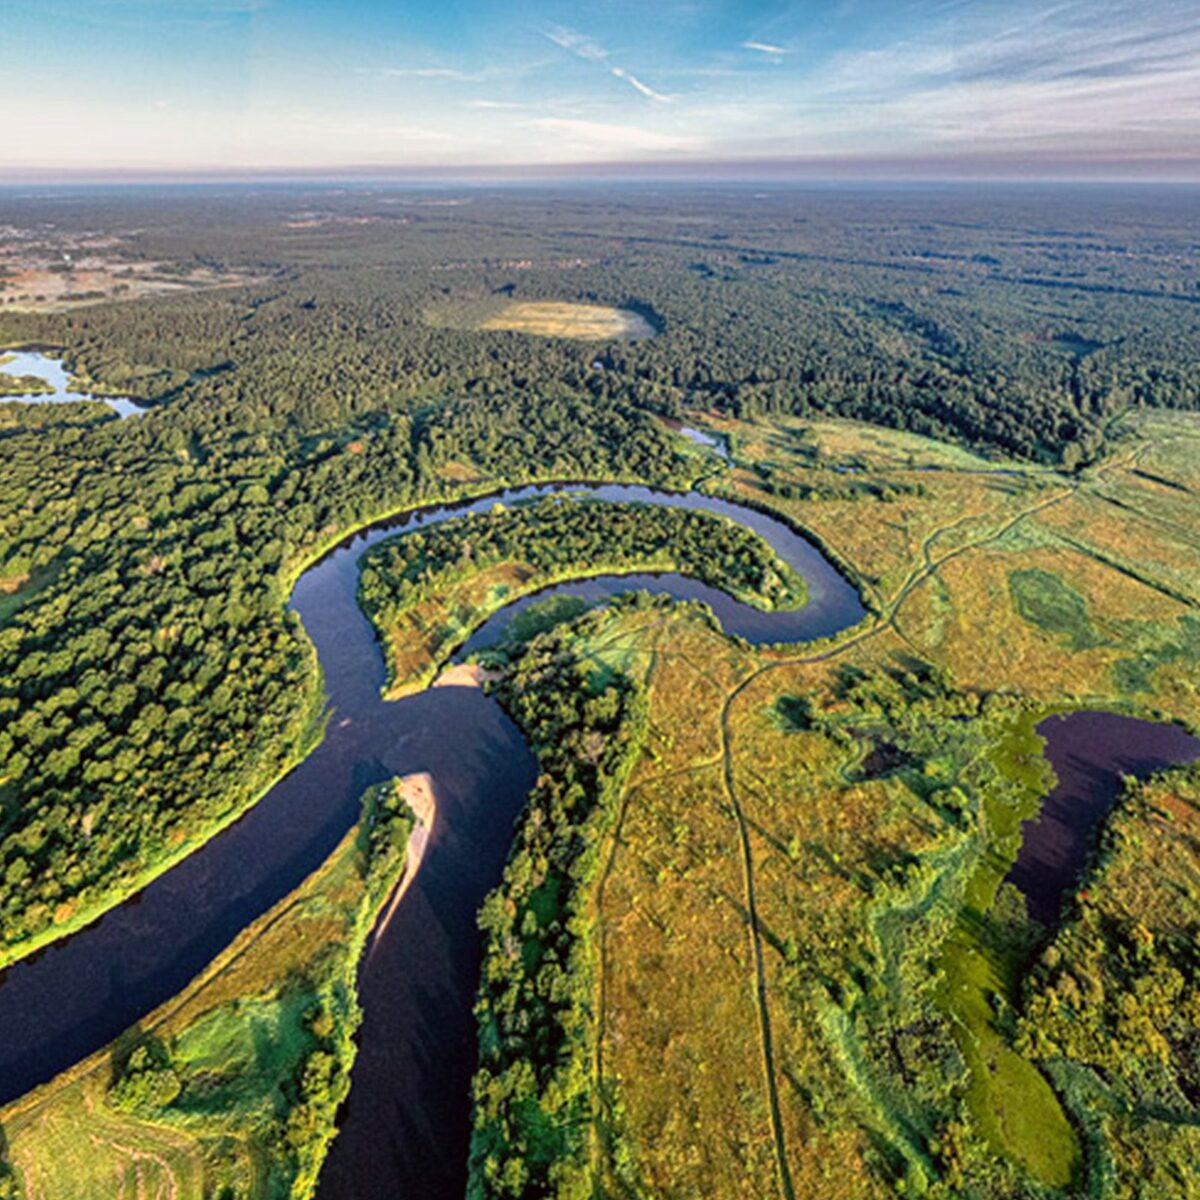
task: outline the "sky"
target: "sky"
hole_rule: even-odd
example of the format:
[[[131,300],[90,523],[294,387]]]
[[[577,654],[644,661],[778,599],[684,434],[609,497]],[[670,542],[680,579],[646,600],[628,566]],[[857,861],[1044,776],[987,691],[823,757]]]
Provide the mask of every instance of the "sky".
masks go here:
[[[1193,0],[589,0],[585,3],[489,0],[3,0],[0,38],[5,118],[0,125],[0,175],[122,172],[519,171],[529,165],[596,170],[605,164],[655,164],[666,170],[750,175],[804,169],[836,175],[1200,178],[1200,3]]]

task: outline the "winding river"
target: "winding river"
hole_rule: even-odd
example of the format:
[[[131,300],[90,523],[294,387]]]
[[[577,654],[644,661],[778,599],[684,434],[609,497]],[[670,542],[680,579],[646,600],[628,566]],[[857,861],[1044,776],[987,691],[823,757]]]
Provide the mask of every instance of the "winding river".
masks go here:
[[[481,950],[474,917],[483,898],[500,879],[513,824],[535,779],[535,762],[520,735],[496,703],[477,690],[445,686],[389,703],[380,699],[385,667],[370,625],[356,603],[358,561],[365,549],[388,535],[564,489],[607,500],[674,505],[727,515],[758,531],[808,581],[809,603],[798,611],[766,613],[678,574],[608,576],[550,590],[601,597],[639,587],[709,603],[727,631],[757,643],[803,641],[832,635],[865,617],[857,592],[813,545],[775,518],[695,492],[680,496],[627,485],[514,488],[477,501],[422,510],[356,534],[307,570],[297,581],[290,601],[320,655],[332,714],[323,743],[240,820],[123,905],[79,933],[8,969],[0,986],[0,1103],[12,1100],[98,1049],[183,988],[240,930],[293,889],[327,857],[356,818],[363,788],[392,775],[429,771],[438,790],[438,821],[413,886],[359,974],[365,1021],[344,1123],[321,1178],[320,1200],[463,1196],[469,1121],[469,1083],[475,1064],[473,1005]]]
[[[516,612],[546,594],[581,595],[593,601],[638,587],[710,604],[726,631],[755,643],[808,641],[838,633],[866,616],[856,591],[812,544],[773,517],[697,493],[677,495],[626,485],[552,485],[512,489],[468,503],[430,508],[373,526],[347,539],[298,578],[290,602],[319,653],[332,713],[325,739],[240,820],[129,901],[83,931],[10,968],[0,980],[0,1102],[8,1102],[95,1051],[179,991],[248,924],[293,889],[326,858],[356,818],[363,788],[392,775],[429,772],[436,784],[439,814],[420,870],[404,900],[359,970],[364,1017],[350,1098],[317,1191],[319,1200],[460,1199],[464,1192],[469,1126],[469,1086],[475,1063],[474,999],[481,953],[475,918],[483,897],[499,881],[516,817],[535,778],[536,764],[519,733],[496,703],[474,688],[438,687],[391,703],[380,699],[386,671],[372,629],[356,603],[359,558],[368,547],[393,534],[537,496],[568,491],[608,500],[674,505],[722,514],[758,531],[808,581],[809,603],[799,611],[765,613],[678,573],[605,576],[556,586],[507,606],[479,629],[466,648],[494,639]],[[1200,755],[1200,742],[1175,729],[1103,713],[1076,713],[1041,725],[1060,783],[1026,836],[1013,876],[1036,915],[1055,915],[1118,788],[1120,772],[1139,774]]]
[[[415,883],[359,971],[364,1017],[350,1098],[320,1182],[318,1200],[398,1200],[463,1196],[469,1129],[469,1085],[475,1062],[473,1004],[481,955],[475,917],[484,896],[499,881],[515,821],[535,777],[536,764],[517,730],[496,703],[475,688],[441,687],[389,703],[380,698],[386,672],[372,629],[356,602],[359,557],[368,547],[393,534],[542,495],[569,492],[609,500],[673,505],[726,515],[759,532],[807,581],[810,602],[801,610],[765,613],[678,573],[605,576],[556,586],[508,605],[477,630],[466,649],[494,639],[518,611],[548,594],[580,595],[592,601],[639,588],[707,602],[727,631],[755,643],[807,641],[836,634],[866,616],[856,591],[812,544],[773,517],[697,493],[671,494],[629,485],[548,485],[512,489],[468,503],[421,509],[353,535],[302,574],[289,601],[319,653],[332,714],[323,742],[244,817],[129,901],[81,932],[10,968],[0,980],[0,1102],[8,1102],[95,1051],[179,991],[248,924],[293,889],[326,858],[356,818],[363,788],[392,775],[429,772],[437,789],[439,817]],[[1125,772],[1138,774],[1200,754],[1200,743],[1177,730],[1102,713],[1077,713],[1042,725],[1060,782],[1037,822],[1031,823],[1013,877],[1039,915],[1055,913]]]

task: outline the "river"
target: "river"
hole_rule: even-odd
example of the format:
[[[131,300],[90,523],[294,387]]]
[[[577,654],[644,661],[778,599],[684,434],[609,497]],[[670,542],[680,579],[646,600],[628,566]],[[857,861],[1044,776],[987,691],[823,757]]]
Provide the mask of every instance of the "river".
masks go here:
[[[469,503],[421,510],[354,535],[302,574],[290,599],[321,659],[332,714],[323,743],[236,823],[124,904],[79,933],[8,969],[0,986],[0,1102],[8,1102],[95,1051],[183,988],[240,930],[293,889],[327,857],[356,818],[363,788],[390,776],[426,771],[434,778],[439,814],[420,873],[359,977],[365,1018],[344,1125],[321,1178],[320,1200],[463,1196],[469,1122],[469,1081],[475,1065],[473,1006],[481,948],[474,917],[483,898],[500,880],[513,825],[534,780],[536,764],[519,733],[496,703],[474,689],[438,687],[391,703],[381,699],[385,668],[372,628],[356,603],[358,560],[368,547],[394,533],[556,491],[701,509],[730,516],[759,531],[807,581],[810,602],[801,610],[765,613],[676,574],[602,577],[585,585],[607,595],[643,586],[711,603],[726,630],[755,642],[808,640],[836,633],[866,616],[857,592],[812,544],[776,519],[722,500],[621,485],[516,488]]]
[[[480,902],[500,878],[514,825],[537,767],[520,734],[495,702],[476,689],[445,686],[388,703],[380,698],[386,670],[371,627],[356,603],[359,558],[368,547],[392,534],[556,491],[697,508],[729,516],[760,532],[807,581],[810,601],[802,610],[765,613],[678,574],[606,576],[546,590],[596,599],[640,587],[710,603],[726,631],[754,642],[799,642],[829,636],[858,623],[866,614],[854,589],[810,542],[773,517],[695,493],[676,495],[623,485],[558,485],[513,489],[471,502],[430,508],[377,524],[349,538],[302,574],[289,601],[319,653],[332,713],[325,738],[315,751],[236,823],[136,896],[81,932],[9,969],[0,983],[0,1102],[7,1102],[93,1052],[179,991],[244,927],[294,888],[327,857],[357,816],[362,789],[389,776],[428,771],[435,782],[439,813],[420,873],[359,974],[364,1017],[349,1103],[320,1181],[318,1200],[462,1200],[469,1133],[469,1086],[476,1059],[473,1007],[481,949],[475,918]],[[1012,873],[1035,913],[1054,909],[1079,869],[1119,783],[1118,771],[1140,774],[1200,753],[1200,742],[1177,730],[1098,712],[1051,719],[1040,727],[1059,780]],[[469,645],[494,638],[529,599],[514,602],[480,629]]]

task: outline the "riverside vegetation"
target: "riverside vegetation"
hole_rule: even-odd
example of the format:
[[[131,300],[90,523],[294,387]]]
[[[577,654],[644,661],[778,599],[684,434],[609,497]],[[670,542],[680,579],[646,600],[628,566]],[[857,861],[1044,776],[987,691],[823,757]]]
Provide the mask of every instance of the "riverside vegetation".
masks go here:
[[[533,479],[615,479],[705,489],[776,512],[812,533],[868,596],[872,622],[827,645],[751,649],[726,638],[699,610],[631,600],[557,623],[491,657],[500,696],[543,762],[503,887],[487,905],[471,1186],[475,1195],[948,1196],[1188,1196],[1195,1158],[1190,1039],[1193,777],[1177,772],[1130,789],[1084,890],[1056,931],[1038,930],[999,879],[1048,777],[1031,729],[1042,712],[1089,705],[1200,726],[1195,518],[1200,438],[1195,408],[1196,296],[1175,201],[1095,193],[1087,222],[1064,196],[900,199],[862,195],[855,206],[797,191],[747,211],[735,196],[650,198],[616,212],[609,198],[480,198],[468,217],[352,192],[327,204],[365,223],[294,229],[287,196],[211,198],[211,209],[97,198],[85,219],[120,232],[127,254],[157,261],[199,254],[257,281],[247,287],[55,314],[0,313],[0,343],[60,345],[74,374],[152,402],[147,415],[119,424],[100,405],[0,406],[0,919],[9,963],[123,898],[242,810],[320,734],[319,674],[306,637],[282,610],[296,573],[349,530],[387,512]],[[252,1125],[275,1149],[237,1144],[238,1099],[223,1093],[184,1131],[179,1104],[219,1056],[170,1027],[130,1049],[110,1095],[108,1071],[69,1075],[2,1114],[8,1191],[63,1196],[111,1153],[150,1177],[151,1155],[182,1155],[178,1176],[265,1196],[269,1185],[311,1191],[309,1169],[279,1149],[301,1063],[322,1039],[289,1008],[272,1046]],[[655,338],[588,343],[431,324],[431,308],[490,299],[601,303],[655,315]],[[281,1003],[289,968],[262,925],[241,938],[244,1008]],[[518,561],[554,571],[532,508],[486,570]],[[658,418],[683,415],[728,437],[728,469],[674,438]],[[448,539],[436,552],[453,591],[479,579]],[[361,943],[330,925],[343,984]],[[315,1147],[329,1134],[330,1106],[299,1136]],[[335,1096],[346,1058],[337,1048],[321,1089]],[[461,602],[484,609],[499,597],[484,588]],[[388,566],[397,590],[412,560]]]
[[[0,1175],[0,1195],[81,1199],[103,1195],[171,1195],[183,1200],[283,1200],[311,1195],[347,1089],[360,1016],[355,985],[358,962],[375,920],[405,870],[407,840],[414,823],[401,780],[393,780],[367,789],[361,820],[324,864],[298,890],[245,930],[180,996],[149,1016],[109,1048],[3,1111],[6,1175]]]
[[[360,577],[359,601],[384,640],[394,696],[427,684],[448,656],[488,615],[519,597],[564,580],[602,574],[641,571],[679,571],[730,592],[736,599],[765,608],[802,606],[806,593],[803,578],[778,558],[762,538],[727,519],[678,508],[572,500],[555,497],[454,522],[386,541],[365,556]]]

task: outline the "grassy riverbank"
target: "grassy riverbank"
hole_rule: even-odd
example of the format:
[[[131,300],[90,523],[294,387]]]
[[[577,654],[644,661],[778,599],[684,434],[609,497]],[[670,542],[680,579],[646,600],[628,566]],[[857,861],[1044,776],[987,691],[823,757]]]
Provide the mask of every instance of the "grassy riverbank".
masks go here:
[[[95,1196],[166,1195],[182,1200],[229,1196],[253,1200],[294,1200],[311,1195],[348,1084],[359,1017],[355,974],[373,924],[406,870],[406,846],[413,823],[403,782],[393,781],[368,790],[360,823],[305,883],[247,929],[186,989],[104,1050],[0,1112],[6,1169],[25,1200],[95,1200]]]

